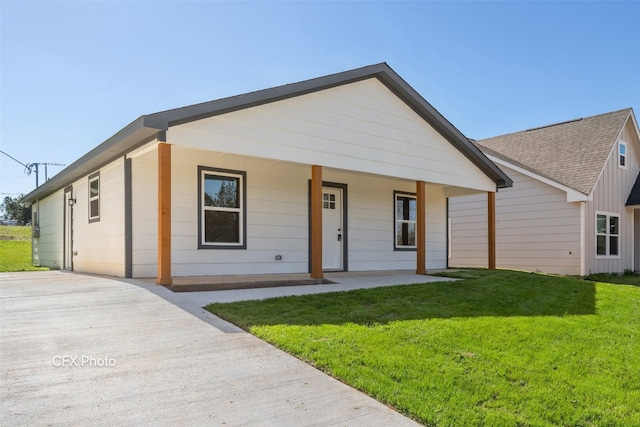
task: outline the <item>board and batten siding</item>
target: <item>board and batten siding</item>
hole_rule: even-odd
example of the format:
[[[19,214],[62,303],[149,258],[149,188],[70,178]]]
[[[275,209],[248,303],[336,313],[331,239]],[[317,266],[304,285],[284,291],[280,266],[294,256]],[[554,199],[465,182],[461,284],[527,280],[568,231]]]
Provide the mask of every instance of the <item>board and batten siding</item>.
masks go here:
[[[278,161],[199,150],[173,145],[172,150],[172,275],[177,276],[289,273],[308,273],[309,222],[308,215],[310,166]],[[394,251],[394,190],[415,192],[415,182],[366,174],[354,173],[325,168],[323,172],[323,181],[347,184],[348,206],[348,269],[352,271],[416,269],[416,251]],[[246,172],[247,249],[198,249],[198,166],[241,171]],[[157,272],[157,245],[156,228],[157,193],[151,190],[157,178],[157,150],[152,150],[132,157],[133,192],[133,277],[154,277]],[[446,200],[442,186],[427,185],[427,268],[446,268]]]
[[[565,192],[504,166],[500,168],[514,181],[512,188],[502,189],[496,194],[496,245],[497,267],[502,268],[576,275],[580,274],[580,202],[566,202],[567,196]],[[487,267],[487,194],[469,195],[449,198],[449,216],[451,220],[451,257],[449,261],[450,267]]]
[[[381,175],[485,191],[495,191],[495,183],[376,78],[362,81],[170,127],[167,133],[167,142],[192,148],[292,162]]]
[[[64,195],[63,190],[60,190],[36,203],[32,204],[32,212],[39,212],[38,222],[40,227],[40,237],[32,239],[33,245],[33,260],[34,265],[48,267],[54,269],[60,269],[63,265],[63,229]]]
[[[73,183],[73,195],[76,200],[73,210],[73,271],[123,277],[124,273],[125,256],[124,249],[124,160],[121,158],[95,171],[100,173],[99,188],[100,199],[99,206],[100,220],[95,222],[89,222],[89,179],[87,175]]]
[[[586,273],[620,273],[627,269],[634,269],[634,210],[626,206],[626,202],[640,170],[640,142],[635,134],[631,121],[628,121],[621,134],[621,139],[627,142],[627,169],[618,167],[618,143],[614,145],[612,152],[593,191],[593,201],[588,203],[586,209],[585,227],[586,247],[587,254]],[[620,237],[619,246],[620,256],[610,257],[596,256],[596,216],[598,212],[617,214],[620,218]]]

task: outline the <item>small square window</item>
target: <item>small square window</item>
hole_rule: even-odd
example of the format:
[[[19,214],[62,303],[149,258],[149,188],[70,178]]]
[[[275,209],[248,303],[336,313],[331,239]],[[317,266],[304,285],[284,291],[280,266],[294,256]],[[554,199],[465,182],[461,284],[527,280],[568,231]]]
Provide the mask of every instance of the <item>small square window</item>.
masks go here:
[[[619,141],[618,147],[619,149],[619,167],[622,168],[626,169],[627,148],[627,144],[623,141]]]

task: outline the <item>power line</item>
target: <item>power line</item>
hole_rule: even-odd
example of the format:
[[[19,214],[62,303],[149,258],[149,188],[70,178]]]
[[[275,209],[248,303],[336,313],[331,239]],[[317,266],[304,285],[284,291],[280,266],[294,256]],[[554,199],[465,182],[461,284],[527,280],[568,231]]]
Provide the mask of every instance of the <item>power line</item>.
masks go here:
[[[24,173],[27,175],[31,174],[34,168],[36,173],[36,189],[39,185],[39,166],[45,166],[45,183],[48,179],[48,173],[47,166],[51,165],[54,166],[65,166],[65,164],[57,163],[28,163],[26,164],[21,162],[5,152],[0,150],[0,152],[13,160],[21,165],[25,167]]]

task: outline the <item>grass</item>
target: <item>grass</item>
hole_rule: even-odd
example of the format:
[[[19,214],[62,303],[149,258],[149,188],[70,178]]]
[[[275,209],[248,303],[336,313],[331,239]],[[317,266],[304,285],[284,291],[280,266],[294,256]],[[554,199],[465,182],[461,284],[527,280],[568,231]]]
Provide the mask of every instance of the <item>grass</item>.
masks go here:
[[[45,267],[34,267],[31,260],[31,227],[27,226],[0,226],[0,272],[30,271],[49,270]]]
[[[207,309],[304,360],[426,425],[435,426],[636,426],[640,422],[640,288],[567,278],[508,271],[467,270],[454,273],[463,281],[411,285],[226,304],[211,304]]]
[[[623,274],[609,274],[605,273],[593,274],[584,278],[587,280],[609,283],[624,284],[638,286],[640,286],[640,274],[636,273],[628,272]]]

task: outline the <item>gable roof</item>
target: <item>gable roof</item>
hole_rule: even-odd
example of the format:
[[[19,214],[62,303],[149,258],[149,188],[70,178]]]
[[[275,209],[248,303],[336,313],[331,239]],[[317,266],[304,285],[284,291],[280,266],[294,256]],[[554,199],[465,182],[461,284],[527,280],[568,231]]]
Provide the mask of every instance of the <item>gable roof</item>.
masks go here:
[[[632,108],[559,123],[481,140],[474,142],[484,153],[559,183],[586,195],[590,195],[625,124],[632,113]]]
[[[640,204],[640,174],[639,174],[633,186],[625,206],[639,206]]]
[[[456,128],[385,63],[381,63],[313,79],[212,101],[142,116],[118,132],[23,198],[22,202],[31,202],[39,198],[43,198],[98,169],[138,147],[156,138],[162,141],[166,139],[165,133],[170,127],[198,120],[323,90],[372,78],[376,78],[418,114],[487,176],[495,182],[498,188],[508,187],[512,185],[512,180],[492,162]]]

